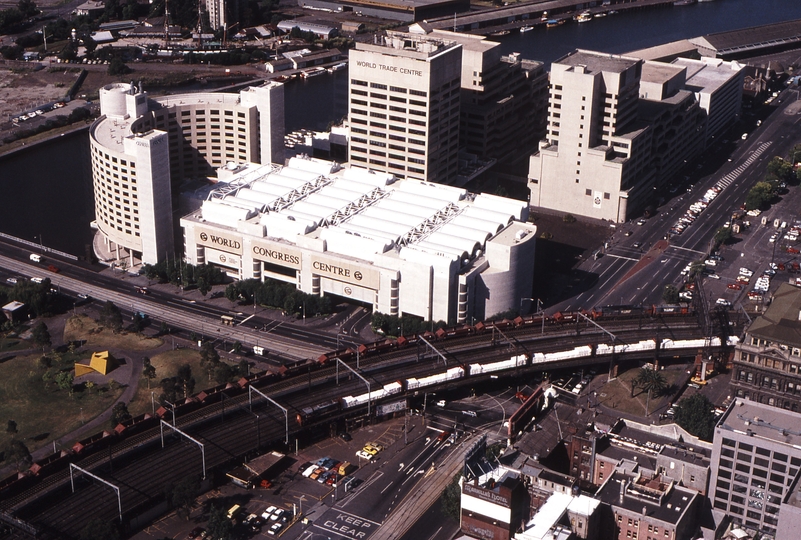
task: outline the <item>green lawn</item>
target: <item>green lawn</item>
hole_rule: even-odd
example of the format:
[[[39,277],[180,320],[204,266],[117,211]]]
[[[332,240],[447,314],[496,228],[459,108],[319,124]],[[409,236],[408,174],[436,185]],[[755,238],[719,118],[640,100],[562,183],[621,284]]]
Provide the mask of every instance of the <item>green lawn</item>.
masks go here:
[[[24,442],[31,451],[44,445],[51,444],[53,440],[81,426],[81,419],[88,421],[109,408],[121,393],[121,388],[110,389],[106,388],[80,389],[71,395],[68,391],[59,389],[53,381],[46,386],[42,378],[45,369],[38,366],[39,354],[14,358],[0,364],[0,449],[10,440],[11,436],[6,430],[7,422],[12,419],[17,422],[18,433],[14,437]],[[64,360],[68,363],[72,358]]]
[[[150,389],[148,389],[148,382],[146,378],[140,378],[139,386],[136,394],[128,405],[129,412],[134,416],[152,412],[151,397],[151,392],[156,392],[156,396],[161,393],[159,382],[164,378],[175,376],[180,365],[187,364],[191,366],[193,375],[196,381],[195,391],[212,386],[216,386],[216,382],[209,382],[204,370],[200,367],[200,354],[198,350],[183,348],[184,349],[171,350],[151,357],[151,364],[156,368],[156,377],[150,381]]]

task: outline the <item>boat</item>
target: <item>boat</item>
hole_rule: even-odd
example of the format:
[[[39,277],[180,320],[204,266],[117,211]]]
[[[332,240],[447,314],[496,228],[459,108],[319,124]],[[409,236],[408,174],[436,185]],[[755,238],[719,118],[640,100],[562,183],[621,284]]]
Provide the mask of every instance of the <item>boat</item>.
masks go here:
[[[328,71],[332,73],[336,71],[338,71],[347,67],[347,63],[346,62],[342,62],[337,64],[336,64],[327,69],[329,70]]]
[[[291,79],[291,77],[286,75],[281,75],[279,76],[274,78],[273,80],[276,82],[285,82]]]
[[[605,12],[599,12],[594,15],[594,18],[602,18],[607,16],[607,13]]]
[[[326,73],[326,69],[321,67],[314,67],[307,70],[301,72],[301,77],[308,78],[320,75]]]
[[[553,27],[561,26],[561,25],[565,24],[566,20],[564,19],[549,19],[546,23],[546,27],[550,28]]]
[[[592,20],[592,14],[588,12],[583,12],[576,17],[576,21],[580,23],[585,22]]]
[[[535,29],[534,28],[533,26],[522,26],[519,30],[520,33],[524,33]]]
[[[490,34],[490,36],[495,37],[500,37],[508,35],[511,33],[510,30],[499,30],[501,31],[494,32]]]
[[[683,6],[695,4],[696,0],[677,0],[672,4],[675,6]]]

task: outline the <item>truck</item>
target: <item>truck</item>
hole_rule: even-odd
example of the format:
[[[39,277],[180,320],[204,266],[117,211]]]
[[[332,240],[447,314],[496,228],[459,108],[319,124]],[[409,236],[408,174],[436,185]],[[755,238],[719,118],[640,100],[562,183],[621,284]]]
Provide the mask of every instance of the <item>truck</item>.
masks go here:
[[[42,258],[41,255],[37,254],[30,254],[29,259],[30,257],[30,260],[37,263],[41,263],[42,262]]]

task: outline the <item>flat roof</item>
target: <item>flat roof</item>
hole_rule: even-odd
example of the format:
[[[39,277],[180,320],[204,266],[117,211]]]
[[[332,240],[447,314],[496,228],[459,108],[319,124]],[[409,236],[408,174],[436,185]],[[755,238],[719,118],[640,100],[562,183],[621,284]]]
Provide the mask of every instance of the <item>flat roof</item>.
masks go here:
[[[801,414],[792,412],[779,408],[740,398],[736,398],[735,402],[728,409],[718,423],[717,428],[723,431],[735,432],[744,435],[748,434],[758,439],[762,439],[783,445],[799,447],[801,443]],[[725,433],[721,434],[725,437]]]
[[[583,66],[587,72],[592,73],[608,72],[617,73],[621,73],[630,68],[640,61],[635,58],[605,53],[578,49],[553,62],[554,65],[579,66]]]
[[[658,479],[641,478],[639,484],[634,484],[639,475],[634,474],[627,474],[616,470],[595,494],[601,501],[616,508],[621,508],[637,514],[645,514],[650,518],[673,524],[678,523],[693,503],[693,499],[699,494],[695,492],[678,486],[674,484],[666,486]],[[664,492],[660,501],[634,495],[637,488],[641,489],[658,482],[660,486],[654,490]],[[620,498],[621,482],[626,483],[626,492],[621,503]]]
[[[685,57],[690,55],[698,57],[697,46],[686,39],[676,41],[647,48],[626,52],[625,56],[640,58],[644,60],[657,61],[669,61],[678,56]]]
[[[679,66],[662,62],[647,61],[643,63],[641,78],[641,82],[652,83],[663,83],[672,79],[686,68],[683,66]]]
[[[706,58],[698,60],[683,58],[677,58],[671,64],[687,68],[687,79],[684,87],[698,91],[712,93],[724,85],[740,72],[743,66],[736,62],[726,62],[720,59]]]
[[[782,283],[773,295],[773,300],[765,313],[755,319],[747,330],[747,334],[764,339],[777,342],[795,347],[801,347],[801,289],[787,283]]]

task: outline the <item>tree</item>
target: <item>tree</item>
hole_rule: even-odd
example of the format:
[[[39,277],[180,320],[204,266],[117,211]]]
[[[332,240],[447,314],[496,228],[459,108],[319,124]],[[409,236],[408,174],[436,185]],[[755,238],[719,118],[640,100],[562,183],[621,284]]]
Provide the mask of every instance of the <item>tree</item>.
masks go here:
[[[119,331],[122,327],[122,315],[119,309],[113,302],[109,300],[104,305],[100,314],[100,322],[104,325],[110,328],[115,332]]]
[[[56,384],[60,389],[69,391],[70,395],[72,395],[73,389],[74,375],[73,371],[61,371],[55,375],[54,380]]]
[[[714,238],[715,243],[719,245],[725,244],[730,241],[733,236],[733,232],[731,227],[719,227],[716,232]]]
[[[132,70],[118,57],[114,57],[109,64],[108,71],[108,75],[113,76],[129,74]]]
[[[667,388],[667,383],[663,374],[656,370],[648,366],[644,366],[640,371],[636,379],[636,384],[645,391],[647,392],[645,415],[649,416],[649,406],[652,393],[659,395]]]
[[[222,540],[231,540],[233,535],[233,525],[230,519],[228,519],[226,510],[222,507],[218,507],[213,505],[209,512],[207,527],[208,534],[210,538]]]
[[[669,284],[664,287],[663,291],[662,296],[663,301],[667,304],[675,304],[679,302],[679,291],[673,284]]]
[[[113,523],[101,518],[95,518],[88,523],[82,530],[80,534],[80,540],[119,540],[120,537],[119,532]]]
[[[249,375],[250,367],[248,361],[243,359],[237,364],[237,375],[240,377],[246,377]]]
[[[13,436],[18,433],[18,428],[17,423],[13,419],[9,419],[8,422],[6,432]]]
[[[676,423],[690,433],[706,441],[711,441],[714,434],[715,417],[713,412],[714,406],[703,394],[694,394],[693,396],[683,399],[677,404],[674,418]]]
[[[193,392],[195,385],[195,380],[192,376],[191,366],[188,364],[183,364],[178,369],[176,377],[182,389],[184,398],[189,397]]]
[[[152,364],[150,358],[144,356],[143,360],[143,364],[142,375],[147,379],[148,389],[150,389],[150,381],[156,377],[156,368]]]
[[[32,458],[29,450],[23,442],[17,439],[11,439],[4,448],[3,456],[6,462],[15,466],[18,471],[22,471],[28,469],[32,464]]]
[[[229,382],[232,376],[232,371],[231,366],[223,362],[218,362],[218,364],[214,367],[213,372],[213,377],[215,381],[219,384],[223,384]]]
[[[24,16],[29,17],[36,15],[39,13],[36,3],[31,0],[18,0],[17,8]]]
[[[38,346],[42,347],[43,351],[51,345],[51,337],[48,328],[44,322],[39,322],[33,329],[31,334],[33,342]]]
[[[129,412],[127,406],[124,402],[120,401],[115,404],[112,409],[111,418],[111,423],[113,427],[115,427],[122,422],[129,420],[133,417]]]
[[[768,174],[776,178],[781,181],[788,181],[792,179],[794,173],[792,164],[786,161],[777,155],[768,163],[767,168]]]
[[[747,194],[745,203],[746,205],[746,210],[761,209],[765,207],[774,197],[773,188],[768,182],[757,182]]]
[[[456,474],[451,482],[443,492],[441,497],[442,511],[448,517],[459,522],[461,510],[461,487],[459,483],[461,475],[460,474]]]
[[[189,520],[190,514],[196,498],[200,491],[200,482],[198,476],[192,475],[184,478],[173,487],[169,496],[170,503],[176,510],[176,514],[181,518],[185,520]]]
[[[211,287],[205,277],[198,277],[197,284],[198,290],[201,294],[201,295],[205,297],[211,289]]]

